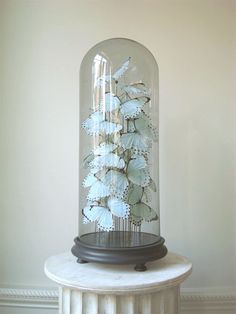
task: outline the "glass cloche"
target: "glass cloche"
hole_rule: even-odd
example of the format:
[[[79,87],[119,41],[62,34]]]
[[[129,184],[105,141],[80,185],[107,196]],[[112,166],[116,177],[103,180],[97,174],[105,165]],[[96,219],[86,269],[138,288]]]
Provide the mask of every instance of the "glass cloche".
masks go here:
[[[88,51],[81,64],[80,71],[80,119],[79,142],[79,236],[75,238],[75,244],[72,248],[72,253],[78,257],[78,262],[95,262],[119,264],[134,264],[136,270],[141,271],[146,270],[145,263],[165,256],[167,252],[163,239],[160,235],[159,196],[158,130],[158,66],[151,52],[142,45],[135,41],[121,38],[115,38],[100,42]]]

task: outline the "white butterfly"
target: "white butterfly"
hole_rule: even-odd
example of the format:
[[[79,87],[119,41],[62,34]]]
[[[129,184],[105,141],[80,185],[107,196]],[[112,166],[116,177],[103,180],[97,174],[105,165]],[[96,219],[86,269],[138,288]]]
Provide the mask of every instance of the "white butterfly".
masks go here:
[[[128,204],[121,200],[114,197],[112,197],[108,199],[107,205],[110,210],[111,210],[112,214],[118,217],[123,218],[123,219],[128,218],[130,210],[130,206]]]
[[[107,83],[111,82],[112,80],[117,81],[120,77],[124,75],[124,74],[127,70],[128,69],[131,57],[130,57],[112,74],[114,75],[103,75],[97,79],[96,86],[99,87],[103,86]]]
[[[110,134],[118,132],[122,129],[122,125],[107,121],[104,121],[103,117],[103,113],[99,112],[100,111],[96,111],[90,115],[82,124],[82,126],[89,135],[96,135],[105,133],[106,134]]]
[[[138,156],[129,161],[127,169],[127,175],[130,181],[137,185],[141,186],[142,187],[148,186],[149,182],[150,184],[150,179],[149,172],[147,168],[147,164],[145,158],[142,156]]]
[[[157,213],[149,206],[146,204],[142,202],[139,202],[132,206],[131,211],[131,221],[135,224],[140,225],[143,219],[144,221],[150,222],[158,219]]]
[[[108,208],[101,206],[86,206],[83,210],[82,212],[85,218],[84,221],[84,223],[94,222],[96,221],[98,226],[101,230],[108,231],[110,231],[114,229],[113,221],[111,212],[110,211]]]
[[[129,149],[133,148],[138,153],[144,153],[148,152],[151,146],[151,140],[147,138],[145,138],[141,135],[138,133],[128,133],[126,134],[122,134],[122,135],[120,139],[121,146],[125,149]]]
[[[125,163],[123,159],[119,156],[113,153],[107,153],[109,154],[98,156],[96,156],[90,164],[89,166],[101,169],[104,167],[112,167],[121,169],[125,167]]]
[[[139,82],[141,83],[136,83],[129,85],[124,85],[121,89],[127,93],[131,96],[135,96],[140,95],[151,97],[149,96],[151,95],[150,90],[149,90],[145,87],[144,83]]]
[[[103,142],[93,150],[94,155],[105,155],[109,153],[114,151],[117,147],[117,145],[115,144]]]
[[[114,215],[123,219],[128,218],[130,210],[130,209],[129,205],[122,201],[116,198],[109,198],[108,202],[107,203],[107,207],[103,206],[86,206],[83,210],[83,214],[86,218],[85,223],[90,222],[94,222],[96,221],[100,229],[106,231],[110,231],[114,229],[113,218],[112,220],[112,215]]]
[[[124,75],[124,74],[127,70],[128,69],[131,58],[130,56],[122,65],[121,67],[116,70],[112,77],[114,80],[118,80],[120,77]]]
[[[97,177],[92,173],[89,173],[84,179],[82,185],[85,187],[89,187],[93,184],[98,181]]]
[[[109,190],[111,194],[120,199],[121,198],[123,198],[127,191],[127,188],[129,184],[128,180],[125,174],[121,172],[114,170],[109,170],[103,178],[101,178],[102,182],[107,186],[109,187]]]
[[[127,101],[121,104],[120,107],[120,111],[122,115],[123,115],[125,119],[133,118],[137,117],[138,113],[139,115],[145,103],[149,101],[149,98],[145,97],[138,97],[140,98],[135,98]]]
[[[106,93],[104,98],[102,100],[99,106],[99,110],[102,112],[110,112],[120,107],[120,101],[118,97],[113,94],[109,92],[107,93]]]
[[[146,114],[142,111],[138,117],[139,118],[135,119],[135,126],[138,132],[142,135],[148,138],[150,138],[154,141],[157,141],[158,139],[157,129],[152,125],[151,120]]]
[[[136,203],[141,201],[143,194],[143,188],[141,186],[134,184],[133,185],[132,184],[130,188],[129,186],[128,194],[127,196],[128,202],[130,205],[134,205]]]
[[[84,179],[82,183],[82,184],[84,187],[88,187],[92,186],[95,182],[99,181],[107,172],[107,170],[105,169],[96,168],[92,168],[91,167],[90,172]]]
[[[111,194],[109,189],[104,183],[97,179],[98,180],[94,180],[96,181],[92,183],[88,194],[87,197],[88,200],[92,201],[96,201],[100,200],[100,199],[108,196]],[[91,184],[86,181],[85,182],[86,185]],[[94,179],[89,179],[92,180]]]
[[[91,166],[90,171],[90,173],[94,174],[94,175],[98,173],[100,170],[100,168],[96,167],[92,168]]]

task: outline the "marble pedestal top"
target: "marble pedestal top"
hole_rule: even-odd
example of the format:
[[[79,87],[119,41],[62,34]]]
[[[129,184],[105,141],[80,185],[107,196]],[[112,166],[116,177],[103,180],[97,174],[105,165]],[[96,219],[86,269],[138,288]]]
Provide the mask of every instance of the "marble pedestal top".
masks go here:
[[[192,264],[184,257],[170,252],[163,258],[155,261],[147,263],[147,271],[143,272],[138,272],[134,270],[134,265],[115,265],[92,263],[80,264],[76,262],[76,257],[69,252],[50,257],[45,264],[45,272],[48,277],[62,286],[89,292],[92,292],[102,294],[113,294],[138,293],[142,292],[149,293],[171,287],[176,286],[181,284],[191,272],[192,268]]]

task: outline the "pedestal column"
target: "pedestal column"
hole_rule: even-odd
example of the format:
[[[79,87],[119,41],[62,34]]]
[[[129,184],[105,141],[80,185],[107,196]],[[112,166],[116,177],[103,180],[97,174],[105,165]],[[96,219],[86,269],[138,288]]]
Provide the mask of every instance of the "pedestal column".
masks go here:
[[[67,253],[50,257],[45,264],[45,272],[48,277],[59,284],[60,293],[59,304],[59,313],[62,314],[179,314],[179,295],[180,285],[187,277],[191,273],[192,265],[186,258],[173,253],[168,253],[167,256],[161,259],[147,264],[148,270],[141,273],[134,271],[132,265],[108,265],[91,263],[85,264],[78,264],[75,257],[70,253]]]

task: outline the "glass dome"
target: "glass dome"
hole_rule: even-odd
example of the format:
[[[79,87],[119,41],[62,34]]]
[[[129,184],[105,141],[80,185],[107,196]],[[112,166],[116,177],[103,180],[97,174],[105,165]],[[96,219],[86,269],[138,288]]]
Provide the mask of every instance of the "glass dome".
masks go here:
[[[160,235],[159,201],[158,148],[158,66],[153,56],[147,48],[134,41],[121,38],[114,38],[102,42],[90,49],[83,59],[80,69],[80,116],[79,145],[79,236],[75,238],[75,244],[72,249],[72,253],[78,257],[78,262],[98,262],[120,264],[136,264],[135,270],[146,270],[145,263],[162,257],[168,252],[163,244],[164,240]]]

